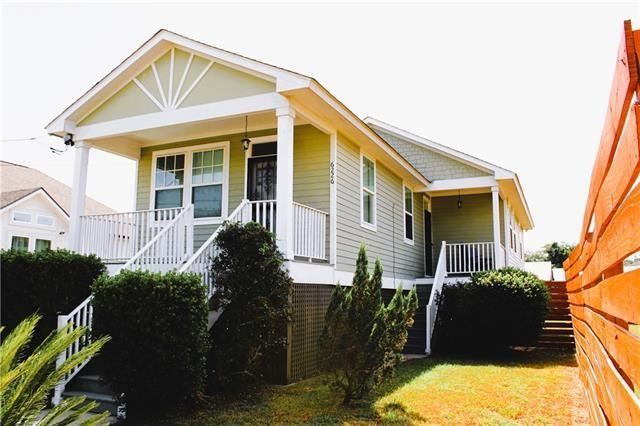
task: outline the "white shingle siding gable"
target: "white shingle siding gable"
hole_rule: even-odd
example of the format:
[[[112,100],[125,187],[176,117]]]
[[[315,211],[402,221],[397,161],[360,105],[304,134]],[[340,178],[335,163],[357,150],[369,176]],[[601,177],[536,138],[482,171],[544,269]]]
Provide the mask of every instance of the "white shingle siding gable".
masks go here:
[[[384,132],[376,129],[377,133],[404,157],[421,173],[430,180],[438,180],[487,176],[490,174],[483,171],[435,152],[426,147],[422,147],[412,142],[407,141],[395,135]]]

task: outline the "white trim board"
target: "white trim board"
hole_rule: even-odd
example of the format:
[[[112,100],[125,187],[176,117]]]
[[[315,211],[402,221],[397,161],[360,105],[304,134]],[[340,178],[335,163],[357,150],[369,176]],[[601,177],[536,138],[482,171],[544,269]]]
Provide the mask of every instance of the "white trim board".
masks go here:
[[[290,274],[294,282],[309,284],[324,284],[335,285],[339,283],[343,286],[351,286],[354,274],[353,272],[342,271],[336,270],[333,266],[325,264],[316,264],[305,262],[291,261],[286,263]],[[404,289],[409,290],[417,283],[418,279],[402,279],[384,276],[383,277],[382,287],[388,289],[394,289],[402,283]]]

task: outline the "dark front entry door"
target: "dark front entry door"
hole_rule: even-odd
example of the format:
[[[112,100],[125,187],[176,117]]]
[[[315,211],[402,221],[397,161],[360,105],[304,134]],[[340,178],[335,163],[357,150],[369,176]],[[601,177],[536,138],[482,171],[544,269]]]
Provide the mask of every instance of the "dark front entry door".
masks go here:
[[[247,198],[251,201],[276,200],[276,195],[277,181],[276,177],[277,173],[277,156],[269,156],[253,157],[248,159],[248,175]]]
[[[431,216],[431,213],[425,209],[424,214],[424,228],[425,236],[424,234],[425,246],[425,271],[426,275],[433,275],[433,264],[432,241]]]

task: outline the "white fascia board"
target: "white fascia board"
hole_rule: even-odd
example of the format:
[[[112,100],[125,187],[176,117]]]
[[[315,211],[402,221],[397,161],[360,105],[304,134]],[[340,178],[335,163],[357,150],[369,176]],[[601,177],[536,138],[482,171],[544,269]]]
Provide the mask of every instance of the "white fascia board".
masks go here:
[[[407,160],[403,157],[358,117],[349,110],[332,95],[327,90],[314,80],[310,85],[310,89],[325,102],[340,114],[359,130],[363,133],[388,155],[400,164],[412,175],[420,182],[426,186],[431,182],[426,178]]]
[[[27,201],[37,196],[42,196],[57,212],[60,216],[64,217],[68,222],[69,216],[55,201],[43,188],[39,188],[39,189],[31,193],[24,197],[17,200],[12,203],[7,205],[0,209],[0,213],[3,213],[9,209],[14,208]]]
[[[199,105],[168,111],[152,113],[83,126],[77,127],[74,136],[76,140],[85,140],[122,135],[127,133],[162,127],[196,122],[266,111],[288,106],[288,100],[280,94],[274,92]]]
[[[529,208],[528,203],[524,195],[524,193],[518,177],[515,173],[513,178],[511,178],[517,191],[519,199],[527,216],[528,221],[530,222],[530,229],[532,229],[535,225]]]
[[[276,82],[276,91],[281,92],[309,87],[311,78],[267,64],[227,51],[211,46],[166,30],[160,30],[114,69],[48,124],[45,128],[48,133],[61,135],[66,132],[73,133],[75,123],[68,118],[97,94],[104,90],[137,62],[160,44],[166,44],[166,48],[173,46],[193,51],[212,58],[224,64],[243,68],[251,72],[256,73],[263,77],[268,77]],[[107,97],[113,94],[109,93]]]
[[[457,179],[435,180],[425,189],[429,192],[457,190],[477,188],[497,186],[497,182],[495,178],[491,176],[486,176],[484,177],[463,178]]]
[[[514,173],[510,171],[465,153],[446,146],[414,134],[394,126],[371,117],[365,117],[364,122],[368,125],[373,126],[401,137],[417,145],[429,148],[436,152],[486,172],[490,172],[494,174],[497,179],[504,179],[513,177]]]

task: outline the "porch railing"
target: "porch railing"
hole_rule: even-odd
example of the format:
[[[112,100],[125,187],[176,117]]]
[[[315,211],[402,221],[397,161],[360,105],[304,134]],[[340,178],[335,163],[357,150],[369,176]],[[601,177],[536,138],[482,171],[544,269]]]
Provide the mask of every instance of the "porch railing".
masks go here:
[[[183,208],[172,208],[166,209],[150,210],[110,214],[81,216],[80,221],[81,243],[80,252],[84,254],[94,254],[107,262],[114,263],[127,261],[143,248],[170,222],[184,210]]]
[[[155,272],[165,272],[179,267],[190,257],[193,252],[193,237],[194,207],[191,203],[162,228],[147,244],[125,263],[123,269],[128,269],[132,270],[143,269]]]
[[[478,243],[447,243],[445,255],[446,257],[446,269],[448,274],[469,274],[496,268],[495,249],[495,244],[492,242],[480,242]]]
[[[274,200],[261,200],[259,201],[248,201],[251,213],[251,220],[259,223],[268,230],[275,234],[276,227],[277,202]]]
[[[425,352],[428,356],[431,352],[431,340],[436,320],[438,307],[437,298],[438,294],[440,294],[444,285],[445,278],[447,277],[447,265],[446,263],[447,245],[446,241],[443,241],[441,247],[440,253],[439,254],[430,295],[426,309],[426,343]]]
[[[320,210],[294,202],[293,205],[294,230],[293,234],[294,244],[294,255],[311,259],[326,259],[326,221],[328,214]]]

